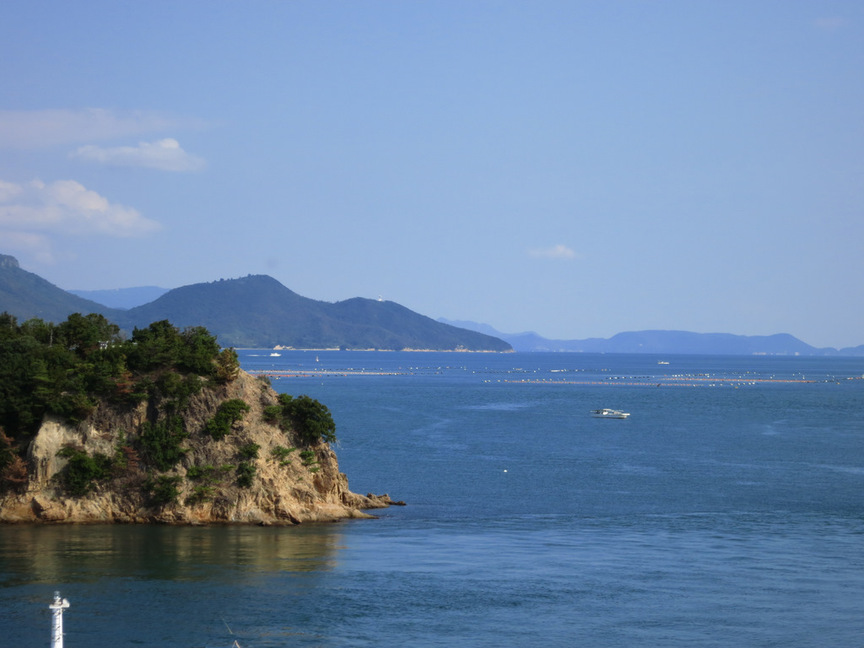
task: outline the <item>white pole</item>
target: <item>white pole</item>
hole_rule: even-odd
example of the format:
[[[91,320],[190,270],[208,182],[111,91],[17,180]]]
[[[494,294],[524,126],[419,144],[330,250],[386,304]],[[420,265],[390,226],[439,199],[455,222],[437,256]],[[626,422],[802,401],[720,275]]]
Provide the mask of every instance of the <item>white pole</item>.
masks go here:
[[[49,607],[52,612],[53,619],[52,628],[52,648],[63,648],[63,627],[62,620],[63,610],[68,608],[70,605],[67,599],[61,599],[59,592],[55,592],[53,602]]]

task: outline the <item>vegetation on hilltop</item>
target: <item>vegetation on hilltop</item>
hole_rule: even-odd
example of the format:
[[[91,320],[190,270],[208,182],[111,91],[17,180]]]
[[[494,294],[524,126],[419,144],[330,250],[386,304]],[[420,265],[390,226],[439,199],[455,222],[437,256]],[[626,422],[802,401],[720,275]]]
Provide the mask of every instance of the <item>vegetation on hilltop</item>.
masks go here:
[[[5,311],[23,321],[34,317],[57,323],[73,313],[99,313],[128,332],[156,321],[169,321],[180,327],[203,326],[224,346],[259,348],[281,346],[303,348],[476,350],[481,351],[511,351],[510,345],[497,338],[437,322],[392,302],[355,298],[334,304],[303,297],[265,274],[184,286],[168,291],[153,301],[127,310],[113,309],[66,292],[38,276],[20,268],[14,257],[0,255],[0,311]]]
[[[98,314],[73,314],[59,325],[33,318],[19,325],[13,316],[3,312],[0,316],[0,426],[14,439],[31,435],[37,430],[45,414],[54,414],[74,423],[85,419],[101,400],[120,405],[133,405],[154,396],[181,398],[200,389],[202,378],[216,383],[231,380],[240,368],[234,349],[221,349],[212,335],[203,327],[193,327],[181,331],[166,321],[156,322],[143,329],[134,329],[130,340],[121,339],[119,327]]]
[[[23,453],[49,414],[74,425],[106,411],[138,413],[123,420],[139,422],[130,430],[110,428],[113,449],[109,452],[95,452],[67,444],[57,455],[66,461],[59,484],[68,495],[81,496],[106,480],[137,474],[153,505],[168,503],[178,488],[178,476],[171,471],[186,457],[190,435],[205,445],[221,442],[251,408],[243,399],[218,397],[209,393],[197,396],[207,389],[215,390],[237,379],[241,371],[235,349],[222,349],[207,329],[199,326],[180,329],[163,319],[135,331],[125,340],[118,327],[99,314],[74,314],[58,325],[35,318],[19,324],[15,317],[0,313],[0,493],[19,490],[27,484],[29,469]],[[267,415],[285,431],[287,440],[308,448],[321,441],[335,441],[335,427],[326,407],[308,397],[282,396],[276,409]],[[252,485],[258,448],[248,444],[239,448],[235,483],[244,488]],[[190,412],[191,400],[210,402],[206,414]],[[200,486],[202,496],[213,487],[208,481]],[[213,473],[224,478],[225,469]],[[188,479],[202,479],[194,472]]]
[[[167,319],[180,324],[200,323],[214,333],[222,343],[239,347],[270,347],[372,349],[402,350],[407,349],[511,351],[510,345],[494,337],[440,323],[392,302],[358,298],[332,303],[310,299],[299,295],[267,275],[252,275],[242,278],[186,286],[169,291],[151,303],[136,307],[117,315],[117,321],[125,326],[138,325],[143,321]]]

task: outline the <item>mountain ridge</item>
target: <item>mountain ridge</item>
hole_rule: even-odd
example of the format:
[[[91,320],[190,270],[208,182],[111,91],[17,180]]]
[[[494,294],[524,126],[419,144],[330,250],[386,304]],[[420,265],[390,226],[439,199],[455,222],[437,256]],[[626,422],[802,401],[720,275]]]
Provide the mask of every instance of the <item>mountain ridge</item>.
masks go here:
[[[125,329],[146,327],[153,321],[166,319],[178,326],[203,326],[215,334],[223,346],[250,347],[458,350],[545,352],[771,355],[864,356],[864,345],[841,348],[816,348],[786,333],[763,336],[652,330],[623,332],[610,337],[575,340],[549,340],[534,332],[503,333],[487,324],[441,318],[434,320],[393,302],[356,297],[333,303],[304,298],[267,275],[251,275],[238,279],[222,279],[163,291],[155,300],[128,308],[114,308],[61,289],[33,273],[23,270],[13,256],[0,255],[0,312],[7,312],[21,320],[37,318],[58,323],[74,312],[102,314]],[[85,295],[104,292],[121,294],[138,288],[109,291],[74,291]]]
[[[456,321],[439,318],[441,322],[493,335],[506,341],[518,352],[631,353],[727,355],[792,355],[815,356],[864,356],[864,345],[838,349],[829,347],[823,348],[814,347],[787,333],[758,336],[750,336],[725,333],[700,333],[671,330],[650,330],[623,332],[608,338],[590,338],[578,340],[555,340],[545,338],[534,332],[528,332],[509,334],[498,331],[488,324],[460,320]]]
[[[441,323],[394,303],[356,298],[334,303],[320,301],[301,296],[267,275],[251,275],[237,279],[226,279],[184,286],[170,290],[151,302],[128,309],[111,308],[69,293],[35,274],[22,269],[14,257],[0,254],[0,312],[6,312],[23,321],[33,318],[60,323],[73,313],[99,313],[127,331],[148,326],[151,322],[166,320],[179,327],[203,326],[218,339],[221,346],[259,348],[286,347],[400,350],[405,348],[437,350],[490,351],[513,351],[509,344],[495,337]]]

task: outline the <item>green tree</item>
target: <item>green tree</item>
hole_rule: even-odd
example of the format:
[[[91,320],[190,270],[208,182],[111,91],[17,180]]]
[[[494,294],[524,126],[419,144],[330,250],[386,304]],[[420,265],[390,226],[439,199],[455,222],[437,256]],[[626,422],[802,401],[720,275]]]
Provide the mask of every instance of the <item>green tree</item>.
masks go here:
[[[174,467],[182,458],[186,452],[182,447],[182,443],[188,436],[184,429],[181,416],[173,415],[162,421],[156,422],[147,422],[142,426],[141,440],[142,452],[146,461],[162,471],[167,471]]]
[[[5,434],[4,430],[0,426],[0,493],[23,490],[27,486],[28,476],[26,464],[19,454],[20,449],[15,447],[13,440]]]
[[[154,479],[152,477],[145,482],[144,487],[144,491],[150,495],[150,504],[161,506],[176,503],[179,497],[179,485],[182,481],[181,477],[177,476],[161,475]]]
[[[131,340],[132,344],[128,360],[130,368],[139,371],[147,371],[158,368],[167,367],[173,367],[179,356],[182,341],[179,330],[166,320],[151,323],[146,329],[134,328]]]
[[[215,362],[220,350],[216,338],[209,333],[206,328],[198,326],[185,329],[181,334],[181,343],[176,365],[180,371],[205,376],[210,376],[214,374],[216,369]]]
[[[59,341],[56,325],[38,318],[33,318],[26,321],[21,325],[20,330],[22,334],[31,337],[44,346],[53,346],[56,337]]]
[[[266,420],[278,424],[284,430],[293,429],[297,435],[299,441],[305,445],[312,445],[321,441],[328,442],[335,442],[337,438],[335,433],[336,427],[329,409],[318,401],[306,395],[302,395],[295,398],[287,394],[279,394],[277,405],[265,408],[264,415]]]
[[[237,352],[232,348],[225,348],[217,355],[216,362],[215,378],[218,382],[225,383],[234,381],[238,376],[240,372],[240,365]]]
[[[239,453],[241,457],[245,459],[252,460],[257,459],[259,455],[260,445],[252,442],[245,444],[239,448]]]
[[[257,471],[256,467],[252,464],[248,462],[242,462],[237,465],[236,473],[237,477],[237,485],[243,488],[247,488],[251,487],[255,475]]]
[[[220,404],[213,418],[206,423],[204,427],[204,432],[216,440],[220,440],[230,433],[232,425],[243,417],[244,413],[249,411],[250,407],[246,402],[241,399],[231,399]]]
[[[11,339],[20,336],[21,334],[16,317],[5,311],[0,314],[0,341]]]
[[[119,327],[106,319],[103,315],[92,313],[85,316],[75,312],[57,327],[57,343],[61,344],[81,357],[86,357],[104,346],[115,343],[119,341]]]
[[[91,457],[84,451],[67,446],[58,452],[58,456],[67,458],[67,463],[61,475],[61,480],[66,491],[73,496],[82,496],[92,490],[94,483],[105,479],[111,476],[113,468],[113,462],[111,458],[101,453],[96,453]]]

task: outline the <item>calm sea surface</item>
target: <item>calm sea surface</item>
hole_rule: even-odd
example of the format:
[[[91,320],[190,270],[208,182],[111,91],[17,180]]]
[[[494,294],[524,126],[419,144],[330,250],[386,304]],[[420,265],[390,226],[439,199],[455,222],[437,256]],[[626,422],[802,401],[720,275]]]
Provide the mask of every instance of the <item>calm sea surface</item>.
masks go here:
[[[269,374],[277,391],[314,396],[329,406],[337,423],[339,461],[355,492],[387,493],[409,505],[380,511],[380,519],[291,528],[226,527],[196,528],[107,526],[0,526],[0,643],[18,648],[47,647],[50,637],[49,601],[57,589],[72,603],[65,615],[66,648],[117,648],[125,646],[203,647],[350,646],[558,646],[619,647],[864,646],[864,359],[536,354],[385,353],[241,351],[244,369]],[[630,411],[629,420],[593,420],[589,411],[604,406]]]

